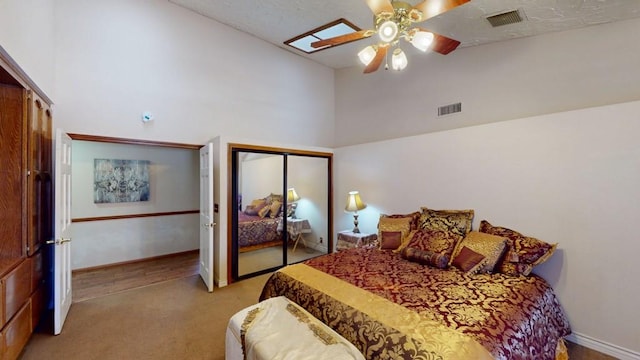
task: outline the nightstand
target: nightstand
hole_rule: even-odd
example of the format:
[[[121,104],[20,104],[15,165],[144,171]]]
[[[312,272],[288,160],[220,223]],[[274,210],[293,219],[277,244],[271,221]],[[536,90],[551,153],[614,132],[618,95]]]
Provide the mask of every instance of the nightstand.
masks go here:
[[[364,247],[375,246],[377,242],[377,234],[363,233],[355,233],[350,230],[347,230],[338,232],[336,251],[339,251],[350,248],[357,248]]]
[[[311,233],[312,231],[309,221],[306,219],[289,218],[286,219],[287,225],[287,230],[289,234],[290,240],[294,242],[294,246],[292,252],[296,252],[295,251],[300,240],[301,239],[306,248],[307,245],[302,234]],[[282,230],[282,220],[278,224],[277,230],[280,231]]]

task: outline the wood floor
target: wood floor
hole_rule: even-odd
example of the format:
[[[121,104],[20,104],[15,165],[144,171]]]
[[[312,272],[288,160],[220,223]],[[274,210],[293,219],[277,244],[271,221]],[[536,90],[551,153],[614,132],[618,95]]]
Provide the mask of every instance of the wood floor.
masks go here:
[[[75,271],[72,277],[73,285],[73,302],[79,302],[90,299],[179,278],[187,277],[198,274],[198,251],[184,253],[142,261],[91,270]],[[570,360],[609,360],[615,358],[567,341]]]
[[[77,302],[157,283],[198,274],[198,250],[129,263],[87,270],[74,271],[72,276],[73,302]]]

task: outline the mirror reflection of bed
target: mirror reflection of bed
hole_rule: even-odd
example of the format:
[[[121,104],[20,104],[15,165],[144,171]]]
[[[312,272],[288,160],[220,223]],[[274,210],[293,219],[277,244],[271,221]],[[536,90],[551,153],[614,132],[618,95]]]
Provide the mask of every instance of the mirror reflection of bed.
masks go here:
[[[237,247],[237,278],[244,278],[286,265],[306,260],[328,252],[329,216],[329,159],[321,157],[248,151],[235,151],[236,160],[235,175],[237,206],[237,221],[233,222],[236,228],[234,241]]]

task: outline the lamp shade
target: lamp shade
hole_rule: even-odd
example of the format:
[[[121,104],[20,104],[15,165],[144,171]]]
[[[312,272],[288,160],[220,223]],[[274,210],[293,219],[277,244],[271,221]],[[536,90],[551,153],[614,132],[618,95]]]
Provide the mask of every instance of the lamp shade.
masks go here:
[[[373,46],[369,45],[358,53],[359,60],[365,65],[369,65],[374,58],[376,54],[376,50]]]
[[[407,58],[405,54],[400,48],[396,48],[393,52],[392,59],[392,68],[395,70],[402,70],[406,67],[408,63]]]
[[[433,33],[425,31],[417,31],[411,39],[411,44],[416,48],[423,52],[427,51],[431,45],[434,39]]]
[[[347,204],[345,208],[346,211],[349,211],[354,212],[366,208],[366,204],[363,203],[361,199],[358,191],[350,191],[348,194],[347,200]]]
[[[300,198],[295,190],[295,188],[289,188],[287,191],[287,202],[290,203],[294,202],[299,200]]]

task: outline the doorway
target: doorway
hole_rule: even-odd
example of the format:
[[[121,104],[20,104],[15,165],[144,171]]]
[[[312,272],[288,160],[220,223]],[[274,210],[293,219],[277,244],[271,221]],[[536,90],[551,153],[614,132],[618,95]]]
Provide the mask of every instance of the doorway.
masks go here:
[[[127,288],[134,284],[142,286],[179,276],[190,276],[198,265],[197,256],[199,227],[198,222],[198,151],[201,145],[181,144],[78,134],[69,134],[73,142],[72,170],[73,188],[72,223],[74,234],[72,247],[73,283],[77,284],[97,274],[107,282],[110,273],[118,269],[118,280],[123,277],[129,278],[128,284],[114,286],[100,286],[99,281],[95,282],[96,288],[85,282],[77,295],[74,287],[74,301]],[[93,182],[95,159],[149,160],[150,191],[148,201],[130,202],[96,203],[94,199]],[[144,269],[168,261],[168,269],[154,270],[153,276],[149,276]]]

